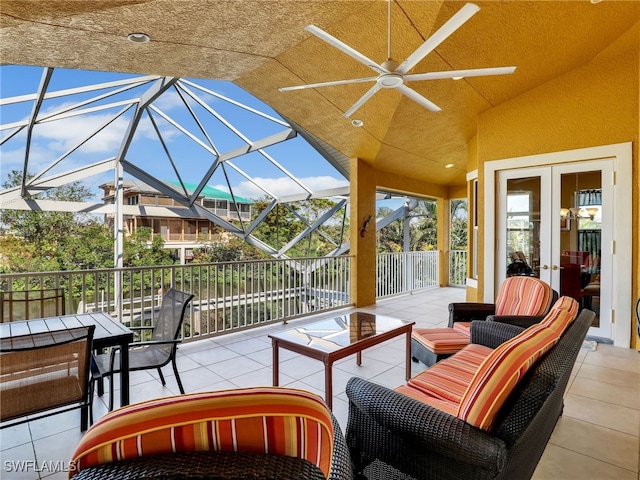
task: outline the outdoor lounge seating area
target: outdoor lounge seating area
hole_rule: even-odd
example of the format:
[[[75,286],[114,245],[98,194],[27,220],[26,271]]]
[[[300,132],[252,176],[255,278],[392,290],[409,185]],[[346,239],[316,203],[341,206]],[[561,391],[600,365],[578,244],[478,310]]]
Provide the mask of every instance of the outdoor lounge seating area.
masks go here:
[[[581,349],[569,381],[563,413],[532,478],[536,480],[555,478],[599,479],[604,478],[637,479],[640,423],[640,356],[634,351],[599,343],[595,351]],[[272,352],[268,334],[334,316],[330,311],[320,315],[292,321],[287,325],[276,324],[205,340],[183,343],[178,348],[177,363],[187,394],[270,385]],[[3,478],[39,478],[58,479],[67,478],[67,472],[62,472],[63,463],[69,461],[83,435],[78,428],[79,416],[76,410],[3,430],[0,434],[2,448]],[[339,360],[334,366],[333,413],[343,432],[347,429],[348,403],[345,391],[347,383],[352,377],[358,377],[390,390],[404,384],[405,342],[402,337],[363,351],[362,365],[357,367],[354,356]],[[416,320],[419,327],[442,327],[448,323],[448,304],[465,300],[464,289],[450,287],[433,289],[381,301],[366,310],[407,320]],[[303,389],[324,396],[323,364],[317,360],[302,358],[291,352],[283,352],[281,356],[281,385],[288,388]],[[154,370],[131,373],[131,402],[135,403],[179,394],[174,378],[168,378],[165,388]],[[107,413],[106,396],[95,400],[95,414],[97,420]],[[34,462],[29,471],[8,471],[5,465],[17,465],[17,461]],[[412,363],[412,376],[420,374],[426,367],[420,363]],[[42,468],[35,473],[35,462]],[[428,310],[430,314],[428,319],[423,313]]]
[[[450,357],[419,374],[393,392],[359,379],[352,379],[346,387],[350,402],[347,439],[357,473],[364,472],[369,479],[385,479],[396,469],[411,478],[457,478],[474,479],[497,478],[530,478],[534,471],[563,408],[563,395],[576,358],[595,313],[584,309],[577,320],[578,304],[574,299],[562,297],[541,322],[526,329],[498,322],[473,321],[471,325],[471,343]]]

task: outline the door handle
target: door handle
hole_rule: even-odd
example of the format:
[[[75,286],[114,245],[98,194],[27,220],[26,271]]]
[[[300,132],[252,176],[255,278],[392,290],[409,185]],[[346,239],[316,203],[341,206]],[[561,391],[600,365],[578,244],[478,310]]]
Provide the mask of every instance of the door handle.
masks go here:
[[[548,265],[544,264],[546,265],[542,265],[541,268],[541,269],[546,270],[549,268]]]
[[[557,265],[553,265],[552,268],[552,270],[558,270],[559,268]]]

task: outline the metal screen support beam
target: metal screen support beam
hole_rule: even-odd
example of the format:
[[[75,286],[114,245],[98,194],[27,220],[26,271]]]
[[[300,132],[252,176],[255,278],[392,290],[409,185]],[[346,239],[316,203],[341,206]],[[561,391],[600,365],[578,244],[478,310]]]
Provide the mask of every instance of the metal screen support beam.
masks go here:
[[[36,100],[34,103],[27,128],[27,133],[24,162],[21,186],[21,196],[24,197],[27,195],[27,189],[26,187],[28,170],[29,156],[32,132],[37,120],[40,109],[53,72],[53,68],[46,68],[43,73],[39,87]]]

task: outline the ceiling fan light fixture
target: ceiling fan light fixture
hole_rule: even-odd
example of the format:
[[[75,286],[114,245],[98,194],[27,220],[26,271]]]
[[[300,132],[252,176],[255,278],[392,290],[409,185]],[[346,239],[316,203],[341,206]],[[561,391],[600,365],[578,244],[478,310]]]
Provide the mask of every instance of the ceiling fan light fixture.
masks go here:
[[[130,42],[135,43],[146,43],[150,41],[150,36],[144,33],[137,32],[139,33],[132,33],[128,34],[127,38]]]
[[[384,74],[380,75],[376,81],[378,85],[382,88],[396,88],[401,85],[402,85],[404,81],[402,75],[391,72],[393,73]]]

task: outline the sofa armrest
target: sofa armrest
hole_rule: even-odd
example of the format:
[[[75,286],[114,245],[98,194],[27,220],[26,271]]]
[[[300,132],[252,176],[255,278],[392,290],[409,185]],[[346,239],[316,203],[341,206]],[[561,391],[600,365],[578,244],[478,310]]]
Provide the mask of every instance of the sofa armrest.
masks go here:
[[[463,302],[461,303],[453,303],[449,304],[449,322],[448,326],[451,328],[455,322],[469,322],[473,320],[484,320],[489,315],[495,314],[495,304],[483,303]]]
[[[366,469],[368,465],[381,462],[415,478],[478,478],[478,473],[483,471],[487,478],[492,478],[503,468],[506,458],[506,447],[503,441],[451,415],[402,394],[360,378],[354,377],[349,380],[346,391],[349,401],[349,416],[346,437],[356,475]]]
[[[470,339],[471,343],[478,344],[491,348],[495,348],[505,342],[509,340],[524,331],[524,327],[513,325],[507,323],[480,321],[472,321],[470,330],[471,334]]]
[[[530,326],[540,322],[545,318],[545,315],[534,316],[518,315],[489,315],[486,319],[486,321],[493,322],[498,322],[511,324],[526,328]]]

